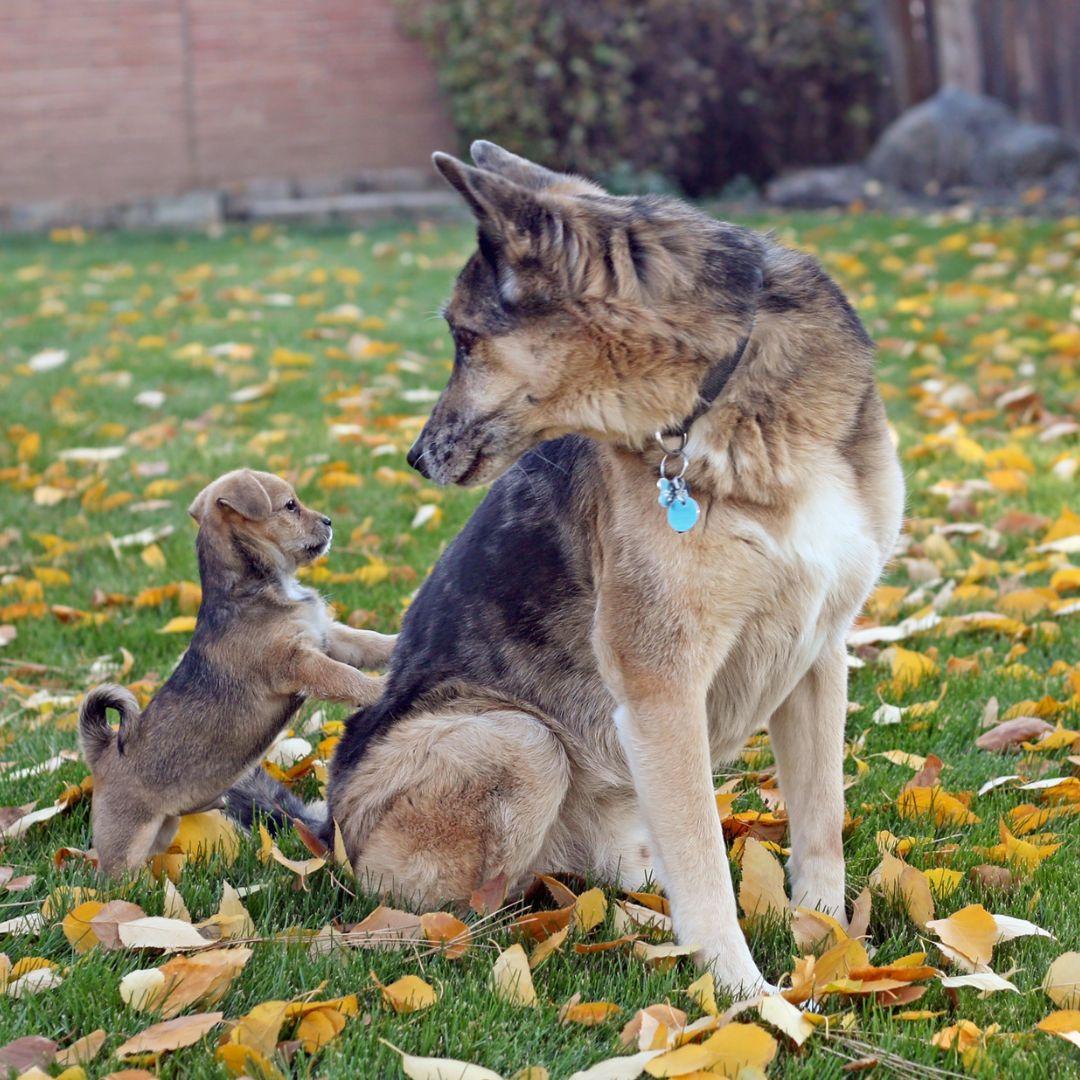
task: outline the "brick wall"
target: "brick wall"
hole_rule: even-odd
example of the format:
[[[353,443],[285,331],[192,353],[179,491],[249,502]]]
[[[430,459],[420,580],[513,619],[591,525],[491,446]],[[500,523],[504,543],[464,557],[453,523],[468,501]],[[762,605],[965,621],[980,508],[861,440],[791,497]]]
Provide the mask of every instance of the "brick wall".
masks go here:
[[[395,0],[4,0],[0,5],[0,204],[56,200],[98,204],[174,194],[200,187],[240,190],[251,180],[331,181],[367,169],[425,166],[432,149],[452,146],[452,135],[439,102],[432,67],[421,46],[400,30]]]

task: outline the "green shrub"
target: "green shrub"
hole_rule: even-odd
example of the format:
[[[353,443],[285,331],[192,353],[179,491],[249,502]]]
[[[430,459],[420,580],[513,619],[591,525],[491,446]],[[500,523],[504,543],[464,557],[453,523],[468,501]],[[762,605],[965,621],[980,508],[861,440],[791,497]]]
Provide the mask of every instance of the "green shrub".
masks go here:
[[[552,166],[609,179],[624,189],[631,177],[666,178],[692,195],[714,192],[739,175],[760,183],[785,165],[849,160],[865,151],[875,116],[878,60],[864,0],[454,0],[422,0],[408,9],[411,22],[431,50],[457,132],[466,146],[472,138],[485,137]]]

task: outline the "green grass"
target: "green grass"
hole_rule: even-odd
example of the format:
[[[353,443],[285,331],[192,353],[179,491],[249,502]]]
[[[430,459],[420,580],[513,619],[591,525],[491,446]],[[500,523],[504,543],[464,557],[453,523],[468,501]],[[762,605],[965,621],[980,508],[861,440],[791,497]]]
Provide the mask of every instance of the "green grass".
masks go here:
[[[449,371],[450,346],[436,310],[473,243],[468,229],[449,227],[367,232],[229,231],[218,237],[101,236],[79,244],[7,238],[0,251],[0,619],[18,634],[0,653],[0,757],[23,768],[75,745],[71,706],[25,708],[33,692],[79,693],[94,682],[89,665],[126,647],[135,660],[125,680],[159,684],[181,653],[186,637],[158,632],[179,610],[174,599],[155,606],[95,605],[95,591],[132,598],[142,589],[197,578],[187,503],[207,480],[243,463],[290,474],[306,501],[334,515],[338,541],[327,568],[342,576],[369,565],[369,580],[325,581],[321,588],[358,623],[393,631],[410,596],[480,496],[436,489],[407,471],[403,456],[428,407]],[[966,432],[988,450],[1017,443],[1035,465],[1025,492],[974,491],[968,517],[991,525],[1009,508],[1056,518],[1066,504],[1080,510],[1074,485],[1050,472],[1057,457],[1078,452],[1075,436],[1045,445],[993,403],[999,389],[1031,384],[1051,412],[1076,415],[1080,392],[1074,336],[1080,222],[1008,221],[974,224],[808,216],[769,220],[783,238],[818,251],[853,297],[881,348],[879,372],[905,457],[915,556],[934,522],[947,520],[946,499],[928,490],[942,480],[982,479],[986,468],[956,455],[938,383],[966,383],[980,396]],[[333,1077],[401,1075],[388,1040],[406,1051],[477,1061],[508,1077],[525,1064],[544,1065],[556,1079],[617,1052],[617,1031],[639,1006],[667,1000],[691,1010],[683,990],[695,976],[685,960],[667,973],[650,972],[624,951],[582,957],[564,948],[536,974],[541,1007],[524,1013],[496,1000],[487,986],[494,946],[475,947],[460,961],[390,952],[341,952],[312,960],[301,947],[262,943],[219,1007],[234,1018],[267,998],[292,998],[326,982],[324,996],[359,993],[362,1013],[313,1061],[296,1058],[292,1073]],[[943,758],[947,790],[965,792],[1006,771],[1037,775],[1038,762],[974,749],[986,700],[1068,699],[1080,689],[1050,665],[1080,658],[1080,618],[1040,616],[1061,626],[1054,641],[1034,627],[1021,641],[999,633],[924,636],[904,645],[936,652],[943,674],[950,657],[978,657],[979,673],[935,675],[897,699],[874,657],[851,680],[848,735],[870,767],[847,792],[855,824],[847,839],[849,891],[854,896],[879,860],[875,834],[935,836],[939,843],[910,856],[923,869],[946,843],[945,864],[962,871],[987,860],[973,848],[997,843],[997,820],[1024,797],[1006,786],[973,803],[982,823],[953,829],[899,819],[894,799],[911,772],[872,755],[895,748]],[[1049,961],[1080,943],[1076,817],[1054,823],[1062,848],[1006,895],[989,894],[967,879],[937,907],[943,916],[969,903],[1032,919],[1056,934],[998,946],[994,970],[1015,968],[1021,995],[960,992],[955,1004],[935,982],[915,1008],[943,1011],[938,1018],[907,1023],[874,1004],[845,1004],[865,1041],[915,1062],[964,1071],[958,1056],[931,1047],[930,1035],[962,1017],[1011,1035],[990,1039],[982,1074],[1032,1077],[1080,1075],[1078,1049],[1032,1028],[1054,1007],[1038,988]],[[9,958],[44,957],[70,970],[60,988],[0,1006],[0,1044],[29,1033],[65,1041],[101,1026],[111,1037],[90,1075],[120,1067],[106,1053],[151,1020],[122,1007],[116,987],[123,973],[158,961],[126,950],[75,955],[56,922],[40,936],[0,939]],[[237,862],[188,866],[179,888],[196,919],[215,912],[223,882],[266,885],[247,902],[260,934],[358,921],[376,902],[340,891],[324,872],[299,892],[287,870],[257,861],[257,840],[245,839]],[[93,874],[76,860],[54,867],[57,848],[90,846],[86,801],[3,848],[0,862],[38,876],[29,890],[0,895],[0,919],[32,911],[58,885],[94,885]],[[1024,586],[1045,585],[1050,569],[1026,567],[1041,531],[987,550],[984,537],[951,537],[956,559],[944,576],[963,580],[978,553],[1000,561],[982,583],[997,591],[1025,568]],[[384,981],[416,972],[438,987],[441,1000],[425,1013],[396,1017],[379,1002],[369,972]],[[881,962],[923,948],[921,934],[896,906],[876,899],[870,931]],[[0,772],[0,805],[47,804],[86,770],[71,761],[53,773],[14,781]],[[843,1064],[820,1033],[798,1052],[782,1049],[771,1075],[833,1077]],[[770,979],[789,971],[795,948],[785,927],[753,928],[750,945]],[[559,1025],[557,1007],[573,994],[619,1004],[620,1016],[592,1029]],[[920,722],[873,726],[879,694],[899,705],[938,697],[943,677],[949,686],[937,712]],[[162,1060],[164,1077],[219,1077],[210,1039]],[[164,565],[145,562],[140,545],[113,550],[105,539],[163,526],[175,530],[160,542]],[[104,464],[61,463],[65,448],[124,446],[125,455]],[[124,896],[160,914],[161,888],[146,878]],[[45,348],[68,351],[65,366],[31,373],[25,362]],[[278,374],[272,393],[244,405],[228,395],[268,381]],[[35,595],[34,571],[56,567],[71,576]],[[273,367],[275,348],[306,355],[310,367]],[[351,486],[330,488],[322,481],[339,463]],[[418,508],[438,506],[433,524],[411,527]],[[148,389],[166,395],[157,410],[134,401]],[[360,425],[362,438],[336,438],[332,424]],[[1075,772],[1058,750],[1047,776]],[[1026,670],[1000,670],[1017,644]],[[913,587],[899,561],[888,582]],[[27,600],[47,608],[20,618],[16,605]],[[1076,695],[1060,719],[1076,728]],[[303,853],[291,835],[280,842],[288,854]],[[42,505],[52,487],[65,495],[56,505]],[[54,604],[86,613],[56,617]]]

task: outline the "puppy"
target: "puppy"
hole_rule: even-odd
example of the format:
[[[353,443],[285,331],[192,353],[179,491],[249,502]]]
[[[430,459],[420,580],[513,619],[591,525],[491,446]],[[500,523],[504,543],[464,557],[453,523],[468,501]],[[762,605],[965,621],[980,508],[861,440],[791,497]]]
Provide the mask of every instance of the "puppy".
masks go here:
[[[102,685],[89,692],[80,711],[79,736],[82,751],[94,774],[93,837],[101,870],[111,876],[139,868],[151,854],[167,849],[176,833],[179,815],[219,805],[224,792],[256,763],[307,697],[367,706],[379,698],[384,679],[368,677],[356,669],[385,665],[396,638],[337,624],[318,594],[299,585],[294,572],[327,552],[332,538],[331,519],[302,505],[289,484],[272,474],[243,469],[222,476],[199,493],[188,511],[199,524],[197,546],[203,598],[191,643],[180,664],[142,714],[132,693],[116,685]],[[119,711],[122,725],[115,735],[105,716],[108,707]]]

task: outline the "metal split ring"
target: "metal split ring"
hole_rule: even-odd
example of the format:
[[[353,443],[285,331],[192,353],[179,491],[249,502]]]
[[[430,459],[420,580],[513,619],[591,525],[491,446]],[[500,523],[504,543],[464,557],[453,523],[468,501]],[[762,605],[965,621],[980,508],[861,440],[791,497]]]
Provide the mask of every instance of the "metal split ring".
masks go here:
[[[680,480],[687,471],[689,460],[685,452],[688,437],[687,433],[682,432],[675,436],[669,436],[669,438],[679,437],[681,443],[677,448],[671,449],[665,445],[663,433],[657,431],[656,438],[663,452],[663,456],[659,469],[661,479]],[[668,477],[666,471],[667,463],[672,458],[681,459],[682,465],[677,475],[673,477]]]

